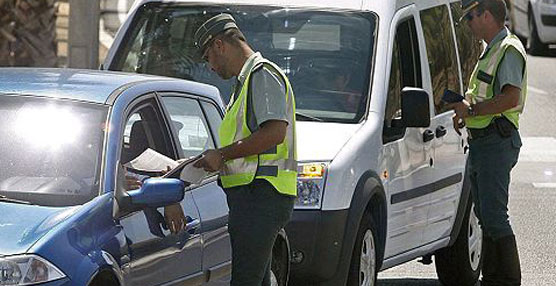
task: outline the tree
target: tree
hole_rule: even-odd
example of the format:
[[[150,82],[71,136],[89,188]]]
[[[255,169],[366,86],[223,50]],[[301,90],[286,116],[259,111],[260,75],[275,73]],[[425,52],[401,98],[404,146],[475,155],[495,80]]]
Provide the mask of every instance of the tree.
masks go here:
[[[55,67],[57,63],[56,20],[56,0],[0,0],[0,66],[24,66],[47,67]]]

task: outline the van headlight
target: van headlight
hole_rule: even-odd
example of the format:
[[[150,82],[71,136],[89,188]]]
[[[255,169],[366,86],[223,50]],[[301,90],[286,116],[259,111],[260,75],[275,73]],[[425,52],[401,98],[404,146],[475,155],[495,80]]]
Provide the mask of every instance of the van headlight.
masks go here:
[[[66,277],[58,268],[46,260],[36,255],[20,255],[18,256],[0,257],[0,285],[33,285],[60,279]]]
[[[312,162],[310,163],[300,163],[298,166],[297,196],[295,204],[295,209],[320,209],[322,201],[322,197],[325,184],[328,166],[329,164],[325,162]]]

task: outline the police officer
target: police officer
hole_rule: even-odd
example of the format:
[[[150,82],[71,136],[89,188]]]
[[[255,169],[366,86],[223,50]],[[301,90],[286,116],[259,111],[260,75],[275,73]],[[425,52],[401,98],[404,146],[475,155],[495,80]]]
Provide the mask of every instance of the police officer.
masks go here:
[[[293,92],[287,77],[279,67],[251,49],[232,16],[228,14],[219,14],[204,22],[196,31],[195,40],[204,60],[209,64],[211,69],[224,79],[237,78],[235,89],[219,131],[221,149],[205,151],[203,159],[195,165],[209,171],[220,171],[219,181],[226,193],[229,209],[229,223],[228,228],[232,245],[232,286],[253,286],[270,285],[270,269],[272,248],[278,233],[290,219],[296,194],[297,176],[295,125],[295,104]]]
[[[509,222],[508,203],[510,172],[517,162],[520,148],[522,144],[518,130],[519,124],[519,117],[523,109],[527,91],[526,52],[520,40],[505,27],[506,6],[504,0],[462,0],[462,6],[464,10],[462,20],[466,22],[475,36],[484,41],[487,45],[472,73],[465,101],[451,105],[456,113],[454,120],[454,126],[459,133],[458,122],[464,121],[469,135],[469,151],[468,171],[470,175],[472,195],[475,203],[475,211],[483,231],[483,269],[482,285],[521,285],[520,265],[514,232]]]

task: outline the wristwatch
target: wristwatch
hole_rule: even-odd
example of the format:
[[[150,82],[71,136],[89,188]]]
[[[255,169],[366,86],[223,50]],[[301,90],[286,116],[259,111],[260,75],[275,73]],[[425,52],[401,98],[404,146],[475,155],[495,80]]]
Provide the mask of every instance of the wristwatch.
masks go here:
[[[473,105],[469,105],[471,106],[468,106],[467,111],[468,116],[472,117],[477,115],[475,109],[474,110]]]

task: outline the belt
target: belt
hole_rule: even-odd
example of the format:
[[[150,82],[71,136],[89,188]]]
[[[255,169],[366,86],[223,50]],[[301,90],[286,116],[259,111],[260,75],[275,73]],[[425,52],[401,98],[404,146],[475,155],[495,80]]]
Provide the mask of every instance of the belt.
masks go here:
[[[497,133],[498,132],[496,126],[496,125],[493,120],[493,122],[486,127],[484,128],[468,128],[468,134],[470,139],[477,139],[483,137],[485,137],[493,133]]]

